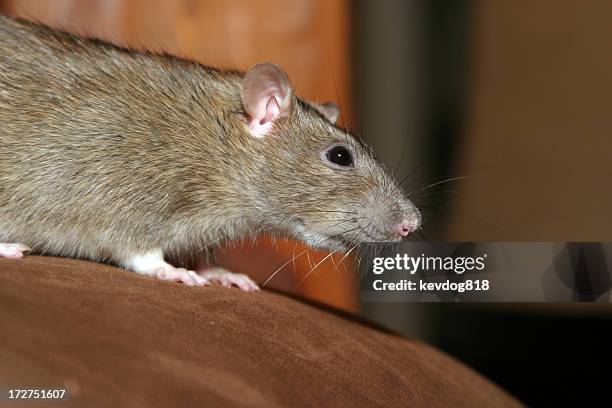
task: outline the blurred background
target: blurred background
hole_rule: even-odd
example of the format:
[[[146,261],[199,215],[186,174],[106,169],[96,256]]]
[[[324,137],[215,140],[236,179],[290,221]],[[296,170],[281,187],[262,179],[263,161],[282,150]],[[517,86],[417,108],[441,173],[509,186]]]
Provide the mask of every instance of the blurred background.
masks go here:
[[[145,0],[0,0],[0,11],[140,49],[162,50],[212,66],[246,69],[254,63],[266,60],[284,65],[300,96],[317,101],[336,100],[342,109],[341,123],[364,137],[390,168],[394,168],[424,213],[425,225],[419,240],[468,241],[611,241],[612,177],[612,1],[415,0],[287,0],[283,1]],[[359,312],[372,320],[407,335],[428,341],[461,359],[531,405],[572,405],[607,397],[612,318],[609,305],[565,304],[359,304],[357,274],[351,260],[341,262],[342,254],[331,257],[291,241],[264,238],[255,243],[234,244],[223,251],[222,263],[235,270],[247,272],[277,289],[292,292],[346,310]]]

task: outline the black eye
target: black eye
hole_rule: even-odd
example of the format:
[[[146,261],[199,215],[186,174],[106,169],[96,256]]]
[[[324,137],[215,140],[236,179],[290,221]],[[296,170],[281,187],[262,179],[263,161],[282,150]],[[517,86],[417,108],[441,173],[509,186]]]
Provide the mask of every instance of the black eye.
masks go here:
[[[354,163],[352,154],[346,147],[342,146],[336,146],[329,149],[326,153],[326,158],[332,163],[338,166],[345,167],[351,167]]]

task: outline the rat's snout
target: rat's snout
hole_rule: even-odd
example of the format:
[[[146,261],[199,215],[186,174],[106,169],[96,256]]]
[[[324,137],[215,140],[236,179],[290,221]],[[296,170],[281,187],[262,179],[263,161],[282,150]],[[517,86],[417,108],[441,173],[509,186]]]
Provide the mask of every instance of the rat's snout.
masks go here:
[[[380,189],[373,189],[364,203],[356,212],[357,223],[369,241],[391,241],[395,242],[407,237],[420,228],[421,222],[421,216],[419,211],[415,205],[408,199],[395,193],[389,194],[386,188]]]
[[[404,219],[399,225],[397,229],[397,231],[401,237],[407,237],[413,229],[412,225],[409,220]]]
[[[419,211],[411,204],[409,205],[404,205],[404,214],[400,221],[396,224],[395,229],[395,235],[401,238],[405,238],[409,236],[409,234],[416,230],[420,227],[421,217]]]
[[[397,235],[403,238],[407,237],[409,234],[419,228],[420,222],[419,217],[405,217],[397,226],[395,231]]]

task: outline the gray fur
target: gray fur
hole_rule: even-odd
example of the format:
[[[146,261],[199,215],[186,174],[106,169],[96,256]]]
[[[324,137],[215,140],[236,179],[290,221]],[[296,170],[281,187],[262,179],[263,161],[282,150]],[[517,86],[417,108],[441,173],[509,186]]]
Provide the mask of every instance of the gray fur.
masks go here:
[[[295,97],[291,114],[278,120],[270,134],[260,140],[248,133],[241,97],[242,72],[216,70],[173,57],[131,51],[93,40],[85,39],[0,15],[0,242],[21,242],[31,247],[34,252],[113,262],[123,266],[132,254],[160,247],[165,254],[180,256],[223,240],[241,239],[260,231],[291,235],[312,245],[338,250],[360,241],[391,238],[387,231],[404,216],[419,217],[413,205],[404,197],[388,173],[358,139],[328,121],[314,106]],[[355,152],[357,166],[349,170],[332,169],[324,163],[320,153],[335,143],[348,144]]]

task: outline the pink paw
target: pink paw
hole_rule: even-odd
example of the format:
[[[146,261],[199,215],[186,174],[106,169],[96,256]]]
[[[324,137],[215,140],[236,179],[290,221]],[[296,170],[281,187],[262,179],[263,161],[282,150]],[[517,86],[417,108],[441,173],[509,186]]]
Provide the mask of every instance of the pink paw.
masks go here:
[[[158,278],[164,280],[179,282],[189,286],[200,286],[209,285],[209,280],[199,275],[193,271],[187,270],[183,268],[176,268],[168,265],[168,266],[159,267],[148,273],[150,275]]]
[[[30,251],[30,248],[24,245],[20,244],[16,244],[0,243],[0,257],[17,259],[15,258],[21,258],[24,256],[24,252]]]
[[[223,268],[218,267],[214,267],[200,272],[199,276],[203,277],[211,282],[214,282],[226,287],[236,286],[242,290],[250,292],[255,291],[259,291],[258,285],[250,278],[244,274],[233,273]]]

